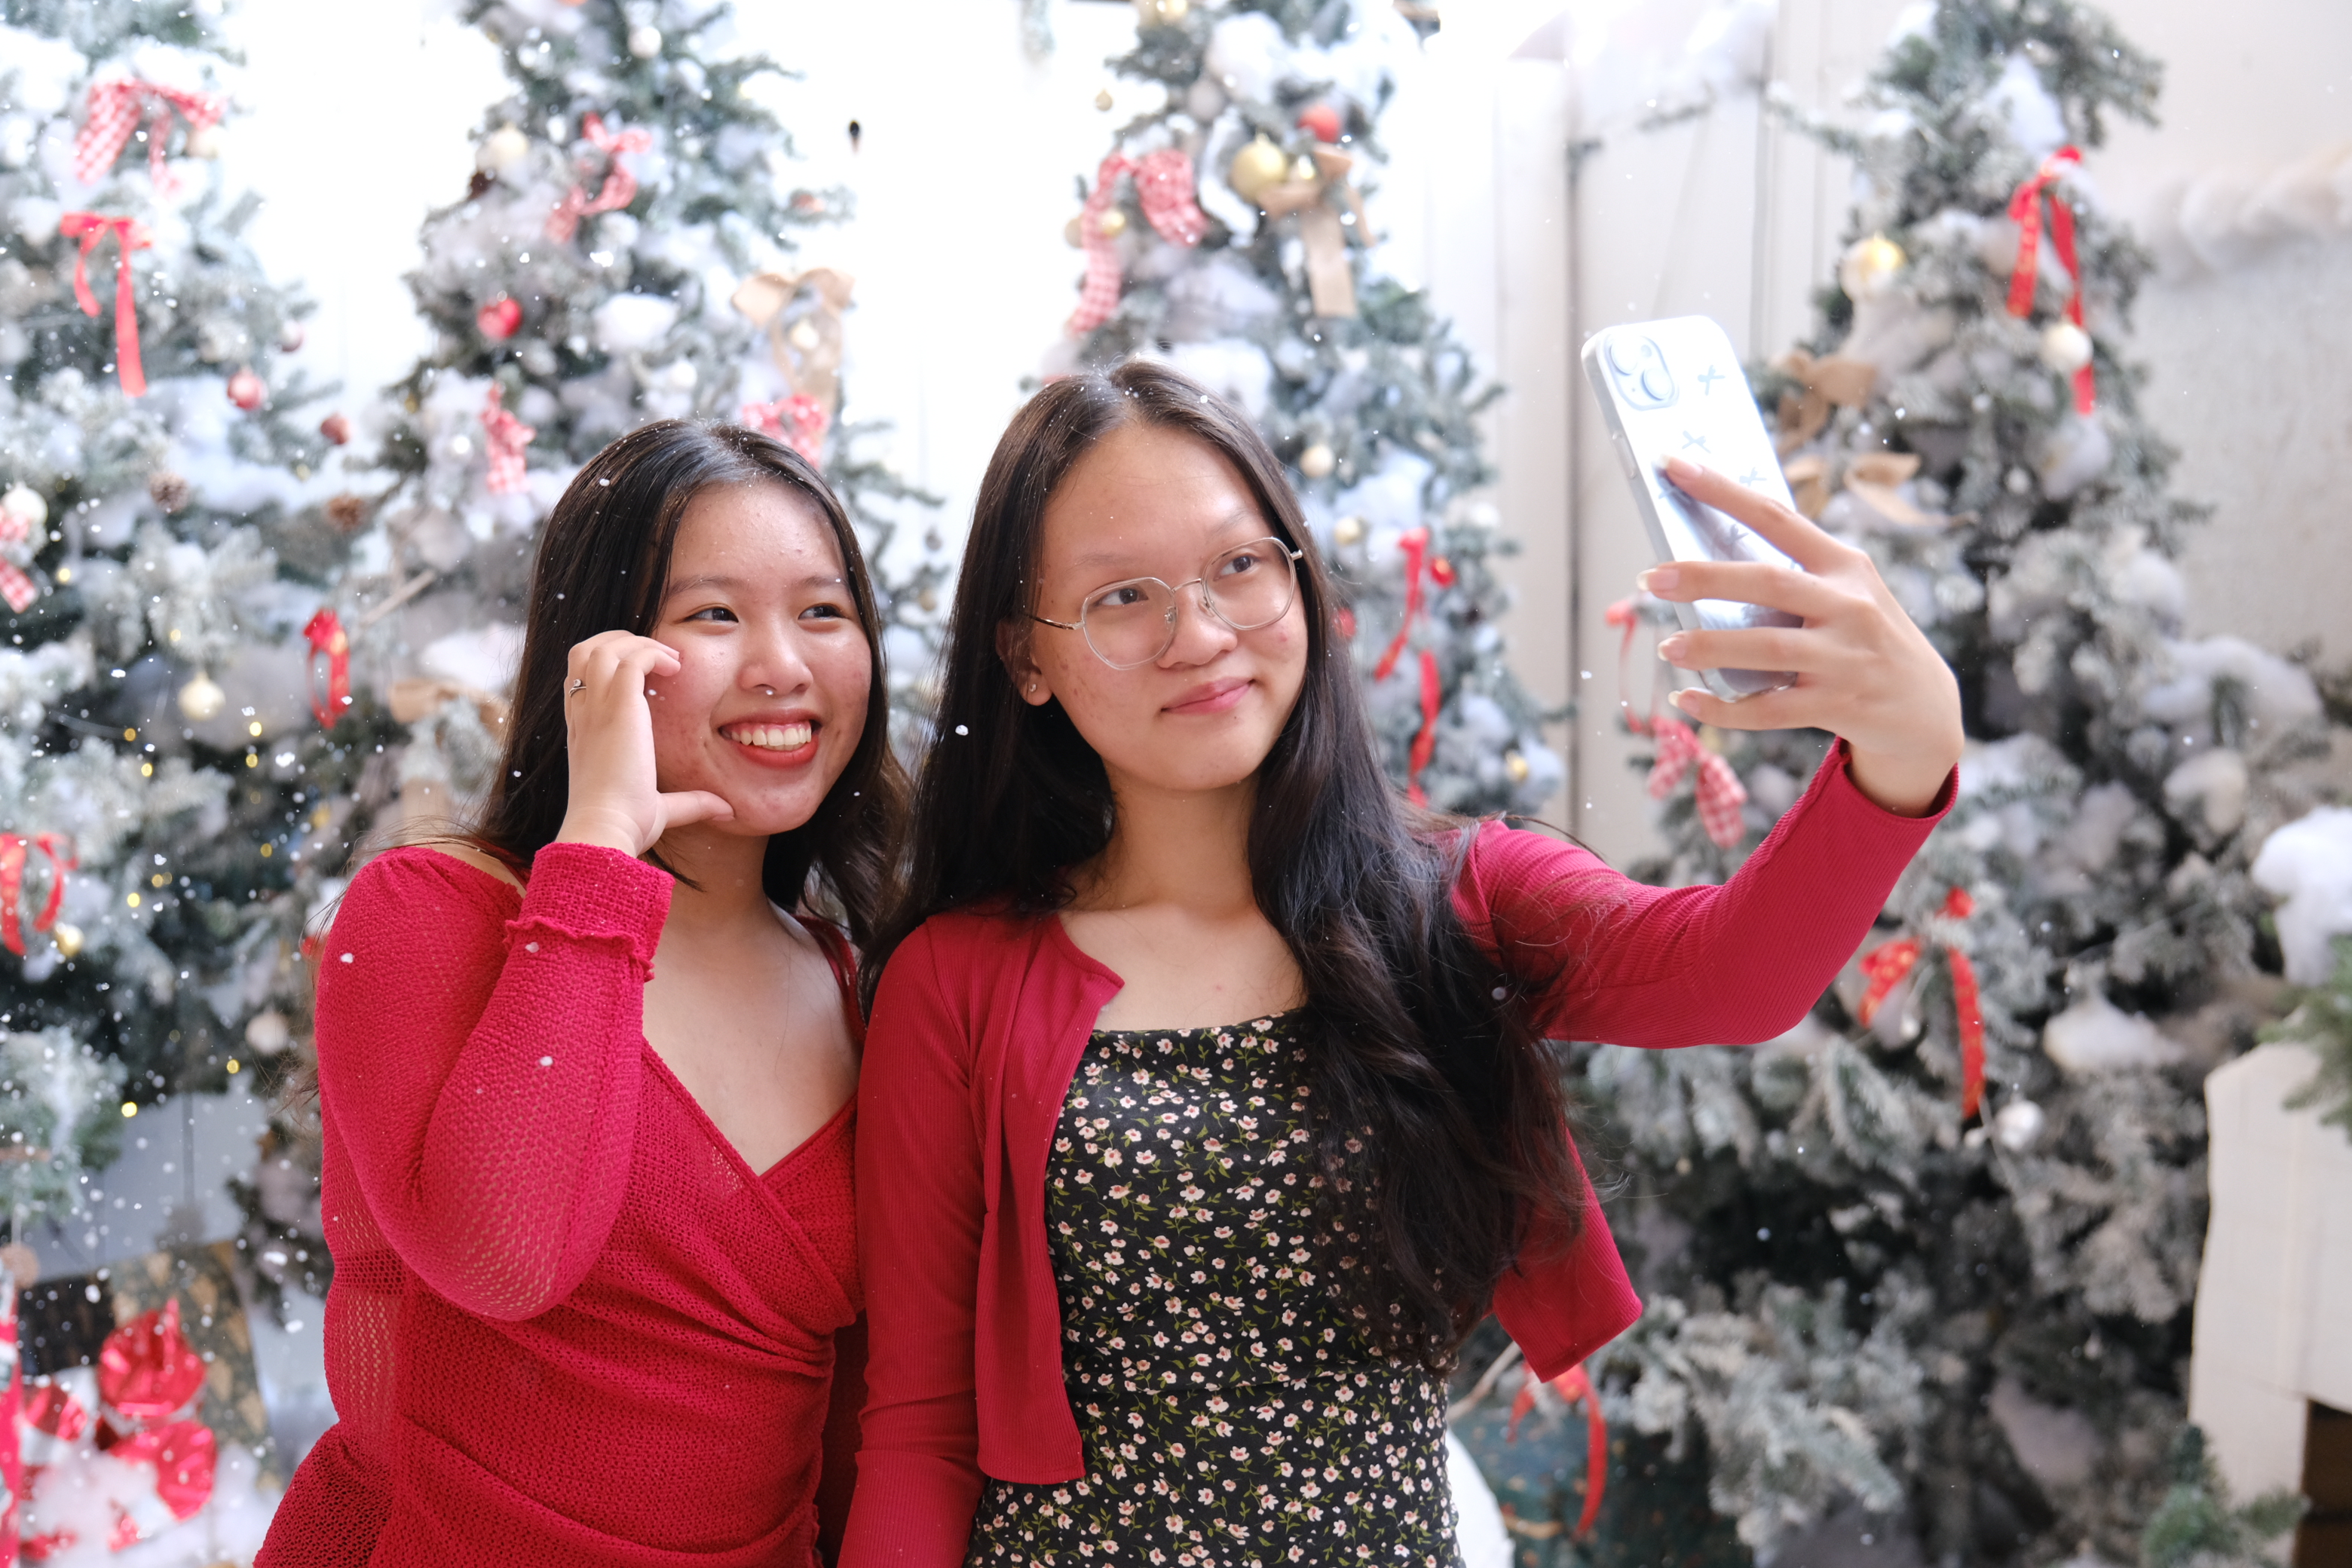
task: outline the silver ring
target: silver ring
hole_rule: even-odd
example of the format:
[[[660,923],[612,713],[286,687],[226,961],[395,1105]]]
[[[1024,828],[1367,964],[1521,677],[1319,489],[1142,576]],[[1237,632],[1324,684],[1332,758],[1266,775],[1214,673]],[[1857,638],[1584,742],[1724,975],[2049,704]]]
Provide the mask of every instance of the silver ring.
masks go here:
[[[586,683],[584,679],[575,679],[570,684],[567,694],[576,694],[584,689]]]

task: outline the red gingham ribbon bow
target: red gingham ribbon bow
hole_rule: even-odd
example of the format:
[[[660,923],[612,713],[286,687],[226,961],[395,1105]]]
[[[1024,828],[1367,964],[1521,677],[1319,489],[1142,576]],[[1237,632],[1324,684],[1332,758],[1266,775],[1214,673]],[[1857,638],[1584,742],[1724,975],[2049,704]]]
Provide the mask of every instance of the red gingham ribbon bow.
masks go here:
[[[1115,151],[1099,164],[1097,182],[1083,209],[1079,223],[1087,262],[1078,304],[1066,326],[1072,336],[1085,335],[1108,319],[1119,300],[1123,279],[1115,239],[1100,232],[1100,219],[1115,201],[1118,178],[1132,174],[1145,218],[1164,239],[1185,247],[1196,246],[1206,232],[1206,219],[1196,202],[1194,171],[1188,154],[1171,147],[1146,155],[1139,162]]]
[[[62,215],[59,225],[60,236],[80,241],[73,275],[76,300],[86,315],[96,317],[101,309],[87,280],[87,260],[109,232],[116,236],[119,251],[116,300],[117,366],[120,384],[127,396],[142,396],[147,389],[142,362],[131,255],[135,250],[151,247],[152,239],[145,226],[131,216],[107,216],[92,212],[74,212]]]
[[[526,447],[538,432],[502,406],[502,388],[494,383],[488,387],[482,416],[488,460],[484,488],[493,495],[521,492],[526,484]]]
[[[767,403],[751,403],[741,405],[741,422],[747,426],[786,442],[814,464],[821,462],[824,437],[832,420],[824,406],[817,399],[800,393]]]
[[[1550,1386],[1571,1405],[1581,1402],[1585,1406],[1588,1428],[1587,1482],[1583,1506],[1575,1531],[1580,1538],[1589,1534],[1602,1503],[1608,1469],[1608,1428],[1599,1398],[1581,1362],[1551,1382]],[[1527,1371],[1513,1405],[1507,1428],[1507,1443],[1514,1442],[1519,1424],[1534,1405],[1538,1380],[1531,1368]]]
[[[7,832],[0,835],[0,944],[20,957],[26,953],[21,904],[24,873],[31,850],[37,849],[48,859],[53,869],[48,891],[30,927],[37,932],[53,929],[61,910],[67,873],[78,865],[69,838],[46,832],[29,837]]]
[[[653,145],[650,132],[641,127],[609,132],[599,114],[588,113],[582,121],[582,135],[607,156],[606,174],[599,193],[591,199],[582,184],[574,184],[552,210],[546,228],[550,237],[559,243],[569,242],[583,217],[626,207],[639,189],[635,178],[620,161],[622,153],[647,151]]]
[[[349,674],[349,638],[338,615],[331,609],[321,607],[305,626],[303,634],[310,647],[309,666],[311,703],[314,716],[322,729],[331,730],[351,703]],[[316,662],[323,655],[328,664],[323,694],[317,679]]]
[[[1700,821],[1709,839],[1721,848],[1736,847],[1746,833],[1742,809],[1748,796],[1735,771],[1722,756],[1703,745],[1690,727],[1675,719],[1662,716],[1649,721],[1647,728],[1656,742],[1656,756],[1647,781],[1647,791],[1654,799],[1664,799],[1696,766],[1697,770],[1696,802]]]
[[[1406,600],[1400,626],[1375,668],[1375,680],[1385,680],[1392,673],[1406,647],[1414,622],[1425,610],[1423,574],[1428,565],[1429,532],[1424,527],[1405,531],[1399,542],[1406,563]],[[1408,797],[1414,805],[1426,805],[1426,795],[1417,780],[1433,755],[1436,725],[1442,702],[1442,684],[1434,651],[1425,647],[1419,653],[1421,726],[1410,748],[1408,773]],[[1444,577],[1450,582],[1450,569]]]
[[[27,574],[4,556],[0,556],[0,599],[5,601],[12,612],[20,614],[38,597],[39,587]],[[4,510],[0,510],[0,547],[26,543],[30,539],[30,529],[24,520]]]
[[[1979,981],[1969,955],[1955,945],[1945,948],[1951,978],[1962,1060],[1962,1120],[1975,1117],[1980,1105],[1984,1080],[1984,1030]],[[1867,984],[1857,1009],[1858,1021],[1866,1027],[1871,1025],[1896,984],[1911,972],[1925,949],[1916,936],[1892,940],[1863,954],[1859,961]],[[1974,912],[1973,898],[1963,889],[1953,888],[1938,912],[1943,918],[1962,921]]]
[[[176,192],[177,181],[170,174],[165,150],[172,115],[175,109],[188,123],[192,133],[219,121],[223,110],[219,100],[134,79],[120,79],[93,84],[89,93],[87,116],[74,145],[74,169],[78,181],[93,184],[111,167],[134,132],[143,108],[148,113],[151,179],[159,196],[168,197]]]
[[[2046,193],[2050,207],[2050,230],[2053,248],[2071,284],[2064,316],[2077,327],[2084,326],[2083,285],[2075,240],[2075,219],[2072,207],[2051,188],[2062,176],[2081,165],[2080,151],[2069,144],[2050,154],[2034,174],[2019,186],[2009,205],[2009,216],[2020,227],[2019,249],[2008,300],[2009,313],[2021,318],[2031,316],[2037,280],[2042,205]],[[2086,416],[2095,409],[2095,381],[2093,367],[2087,363],[2074,373],[2073,384],[2076,411]]]

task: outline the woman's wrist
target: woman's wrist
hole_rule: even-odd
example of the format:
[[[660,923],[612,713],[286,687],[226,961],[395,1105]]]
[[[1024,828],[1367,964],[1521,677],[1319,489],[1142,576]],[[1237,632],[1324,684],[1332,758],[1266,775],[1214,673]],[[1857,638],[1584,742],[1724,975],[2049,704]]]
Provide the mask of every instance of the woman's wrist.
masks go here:
[[[627,819],[604,813],[574,811],[567,813],[553,841],[615,849],[635,858],[640,853],[637,829]]]
[[[1874,804],[1893,814],[1911,817],[1924,816],[1933,808],[1953,765],[1951,762],[1911,754],[1868,753],[1848,743],[1848,774],[1858,790]]]

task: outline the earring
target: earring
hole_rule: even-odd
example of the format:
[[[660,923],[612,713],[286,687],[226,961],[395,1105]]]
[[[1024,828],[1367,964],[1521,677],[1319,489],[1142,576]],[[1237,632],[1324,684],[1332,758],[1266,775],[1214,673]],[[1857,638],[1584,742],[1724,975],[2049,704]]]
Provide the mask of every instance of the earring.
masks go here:
[[[1027,691],[1031,694],[1034,694],[1037,689],[1036,681],[1031,680],[1027,686]]]

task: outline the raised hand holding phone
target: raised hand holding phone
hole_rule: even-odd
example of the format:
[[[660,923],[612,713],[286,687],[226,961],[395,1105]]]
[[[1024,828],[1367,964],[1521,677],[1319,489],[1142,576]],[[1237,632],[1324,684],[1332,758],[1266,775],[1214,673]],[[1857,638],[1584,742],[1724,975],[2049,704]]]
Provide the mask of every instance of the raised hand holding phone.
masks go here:
[[[671,827],[698,821],[731,819],[733,809],[720,795],[707,792],[664,793],[659,789],[650,710],[655,679],[678,672],[678,654],[659,641],[614,629],[575,644],[569,655],[565,689],[569,782],[567,810],[557,841],[599,845],[642,857]]]
[[[1664,478],[1692,500],[1736,518],[1794,562],[1797,569],[1755,561],[1678,561],[1654,567],[1638,576],[1638,584],[1657,598],[1678,604],[1726,599],[1782,611],[1802,624],[1679,631],[1660,642],[1658,655],[1678,668],[1767,669],[1793,671],[1793,683],[1731,701],[1696,687],[1675,691],[1670,700],[1680,711],[1700,722],[1748,731],[1806,727],[1827,730],[1849,742],[1853,782],[1876,804],[1905,816],[1925,813],[1960,755],[1964,738],[1958,685],[1948,664],[1895,601],[1866,552],[1832,537],[1796,511],[1717,471],[1675,457],[1663,465]]]

